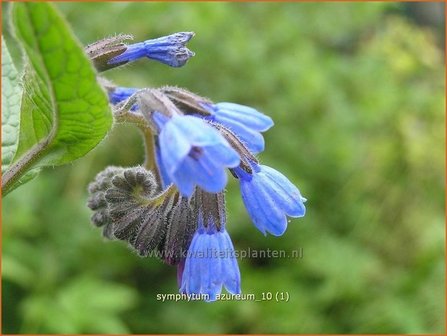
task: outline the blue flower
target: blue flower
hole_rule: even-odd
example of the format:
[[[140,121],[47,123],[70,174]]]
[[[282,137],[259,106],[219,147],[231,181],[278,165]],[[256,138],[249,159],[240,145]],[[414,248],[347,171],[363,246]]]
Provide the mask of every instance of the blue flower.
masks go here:
[[[133,94],[139,90],[136,88],[117,87],[111,90],[110,90],[108,94],[110,103],[115,104],[117,104],[127,99]],[[136,104],[130,110],[135,111],[138,107]]]
[[[213,223],[209,223],[207,229],[203,225],[203,221],[199,215],[199,227],[192,239],[184,265],[180,265],[179,280],[181,293],[190,294],[204,294],[208,296],[208,301],[215,301],[222,290],[223,285],[231,294],[240,294],[241,290],[240,285],[240,273],[231,239],[223,226],[219,231]]]
[[[159,142],[161,162],[169,179],[175,184],[183,196],[191,196],[196,185],[208,192],[215,193],[222,191],[227,183],[227,177],[225,168],[232,168],[238,166],[240,161],[238,153],[234,150],[217,130],[201,119],[191,116],[185,116],[175,115],[169,119],[165,116],[159,113],[154,113],[153,116],[154,121],[160,130],[159,137]]]
[[[202,106],[206,108],[211,114],[210,116],[199,116],[205,119],[219,123],[230,129],[243,143],[251,152],[255,154],[263,151],[265,146],[264,138],[260,132],[266,131],[273,126],[273,122],[271,118],[250,107],[232,103],[222,103],[214,104],[202,103]],[[118,87],[109,93],[111,103],[116,104],[126,99],[138,90],[137,88],[132,88]],[[138,109],[135,104],[132,110]]]
[[[245,206],[254,224],[265,236],[267,231],[275,236],[279,236],[283,234],[287,227],[287,216],[292,217],[301,217],[305,215],[305,208],[304,203],[306,199],[302,197],[299,191],[284,175],[272,168],[267,166],[252,163],[253,170],[252,174],[246,172],[239,167],[234,170],[239,179],[242,197]]]
[[[145,57],[155,60],[173,67],[181,67],[195,54],[184,46],[195,34],[191,32],[180,32],[171,35],[165,36],[155,39],[146,40],[146,41],[128,45],[126,50],[121,54],[109,60],[108,64],[114,64],[133,61]]]
[[[267,131],[274,124],[271,118],[261,113],[255,109],[247,106],[232,103],[222,102],[223,103],[211,104],[202,104],[211,114],[208,119],[215,121],[227,127],[236,134],[239,138],[250,151],[255,154],[263,151],[265,146],[264,139],[260,132]]]
[[[155,136],[155,159],[157,164],[155,165],[157,166],[161,182],[162,188],[163,190],[167,188],[167,186],[171,184],[171,181],[166,170],[166,169],[163,164],[161,156],[161,152],[159,142],[158,136]]]

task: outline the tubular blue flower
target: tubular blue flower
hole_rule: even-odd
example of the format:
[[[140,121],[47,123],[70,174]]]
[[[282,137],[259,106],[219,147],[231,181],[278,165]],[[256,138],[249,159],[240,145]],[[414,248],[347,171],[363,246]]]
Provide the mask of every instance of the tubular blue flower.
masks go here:
[[[153,119],[160,131],[159,136],[160,154],[161,162],[169,179],[176,185],[182,195],[187,197],[191,196],[196,185],[208,192],[215,193],[222,191],[227,183],[227,176],[224,168],[232,168],[238,166],[240,161],[239,155],[228,143],[218,131],[201,119],[191,116],[185,116],[175,115],[170,119],[159,113],[153,113]]]
[[[275,236],[281,236],[285,231],[287,227],[287,216],[296,218],[305,216],[305,208],[304,203],[306,199],[302,197],[299,191],[284,175],[272,168],[267,166],[252,163],[253,173],[249,174],[239,167],[234,170],[239,179],[242,197],[245,206],[254,224],[265,236],[267,232]]]
[[[133,94],[139,90],[136,88],[116,87],[108,92],[110,104],[117,104],[127,99]],[[135,111],[138,107],[136,104],[130,110]]]
[[[167,186],[171,184],[171,181],[169,177],[165,167],[164,168],[163,162],[161,156],[161,152],[158,137],[157,135],[155,138],[155,157],[159,174],[161,181],[163,191]]]
[[[174,34],[129,45],[125,51],[119,55],[109,60],[108,64],[114,64],[134,61],[140,58],[146,57],[155,60],[173,67],[181,67],[195,54],[184,45],[194,36],[194,32],[180,32]]]
[[[273,122],[271,118],[261,113],[255,109],[247,106],[232,103],[222,102],[223,103],[211,104],[202,104],[212,115],[206,118],[219,123],[227,127],[236,134],[248,149],[253,153],[258,153],[263,151],[265,146],[264,139],[260,132],[266,131],[273,126]]]
[[[240,294],[241,290],[240,283],[240,273],[231,239],[224,227],[217,229],[214,223],[209,223],[207,228],[204,227],[203,221],[199,215],[199,227],[192,239],[184,264],[180,264],[178,269],[179,273],[180,292],[187,294],[203,294],[207,295],[207,301],[215,301],[222,290],[223,285],[229,293],[236,294]]]
[[[219,123],[230,129],[242,142],[247,148],[251,152],[255,154],[263,151],[265,146],[264,138],[260,132],[266,131],[273,126],[273,122],[271,118],[250,107],[232,103],[202,104],[212,115],[201,118]],[[139,89],[133,88],[117,87],[113,92],[109,93],[111,103],[116,104],[126,99]],[[136,104],[131,110],[137,109]]]

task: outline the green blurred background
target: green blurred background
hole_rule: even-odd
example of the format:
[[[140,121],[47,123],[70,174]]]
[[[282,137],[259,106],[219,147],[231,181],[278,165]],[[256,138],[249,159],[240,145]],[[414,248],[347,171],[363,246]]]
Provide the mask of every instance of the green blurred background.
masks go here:
[[[99,230],[89,224],[90,211],[86,206],[86,185],[108,165],[134,166],[143,162],[143,148],[138,131],[130,126],[116,126],[99,147],[72,165],[45,170],[38,178],[2,199],[3,213],[2,295],[4,333],[443,333],[445,328],[444,199],[445,126],[443,28],[441,4],[367,3],[64,3],[57,4],[83,45],[116,33],[132,33],[138,41],[179,31],[197,32],[189,47],[197,53],[184,68],[176,69],[146,60],[105,73],[108,78],[123,86],[148,86],[177,85],[218,101],[231,101],[253,106],[274,118],[275,127],[266,133],[266,149],[259,159],[286,174],[308,199],[306,217],[292,221],[283,237],[264,237],[249,221],[234,180],[227,186],[228,226],[236,249],[303,249],[303,259],[240,259],[243,293],[289,292],[290,302],[158,302],[156,293],[177,293],[176,270],[155,259],[141,259],[120,242],[104,241]]]

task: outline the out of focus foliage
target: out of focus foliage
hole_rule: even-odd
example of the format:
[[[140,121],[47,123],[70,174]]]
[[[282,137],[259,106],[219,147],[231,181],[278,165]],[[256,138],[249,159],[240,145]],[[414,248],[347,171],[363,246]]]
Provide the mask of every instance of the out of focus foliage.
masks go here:
[[[176,270],[154,259],[140,259],[119,242],[106,242],[89,223],[90,214],[86,206],[86,186],[93,177],[107,165],[131,166],[141,163],[143,150],[138,132],[131,127],[116,127],[100,147],[73,165],[43,172],[39,178],[18,189],[2,201],[3,215],[2,296],[4,333],[420,333],[444,333],[444,291],[444,149],[444,57],[436,42],[443,39],[428,28],[419,27],[402,15],[402,4],[366,3],[303,4],[299,3],[67,3],[58,5],[79,38],[85,44],[115,33],[130,33],[140,40],[180,31],[195,31],[197,35],[189,45],[197,54],[184,68],[174,69],[145,60],[106,75],[122,86],[144,86],[179,85],[217,101],[232,101],[256,107],[272,117],[277,125],[266,134],[266,151],[260,157],[261,161],[278,168],[294,182],[308,199],[306,218],[291,221],[285,235],[279,238],[262,236],[249,221],[234,181],[228,187],[228,228],[237,249],[304,249],[303,259],[240,259],[243,293],[289,292],[290,302],[161,302],[156,300],[156,293],[177,293]]]

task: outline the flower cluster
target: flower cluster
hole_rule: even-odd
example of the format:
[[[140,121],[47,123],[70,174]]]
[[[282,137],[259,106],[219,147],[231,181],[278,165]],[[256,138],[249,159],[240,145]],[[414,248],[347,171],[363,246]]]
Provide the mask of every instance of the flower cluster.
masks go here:
[[[283,174],[268,166],[260,164],[255,155],[261,153],[265,147],[263,133],[273,126],[273,119],[250,107],[229,102],[216,103],[183,89],[172,87],[153,89],[124,88],[107,83],[106,88],[116,116],[125,121],[138,121],[138,126],[152,138],[154,169],[150,171],[144,167],[130,168],[109,168],[99,174],[90,187],[89,207],[95,212],[92,218],[93,223],[103,228],[104,236],[127,241],[140,255],[145,256],[154,251],[159,252],[158,256],[168,264],[177,265],[179,288],[182,293],[208,295],[209,301],[214,301],[224,286],[229,293],[241,293],[240,274],[232,242],[226,228],[224,191],[228,180],[227,170],[239,181],[242,200],[253,223],[263,234],[282,235],[286,230],[289,217],[302,217],[305,213],[304,199],[299,191]],[[185,48],[185,43],[192,37],[193,33],[180,33],[127,46],[120,41],[104,43],[113,46],[114,52],[90,49],[97,59],[101,59],[100,65],[122,64],[145,56],[172,66],[181,66],[194,54]]]

